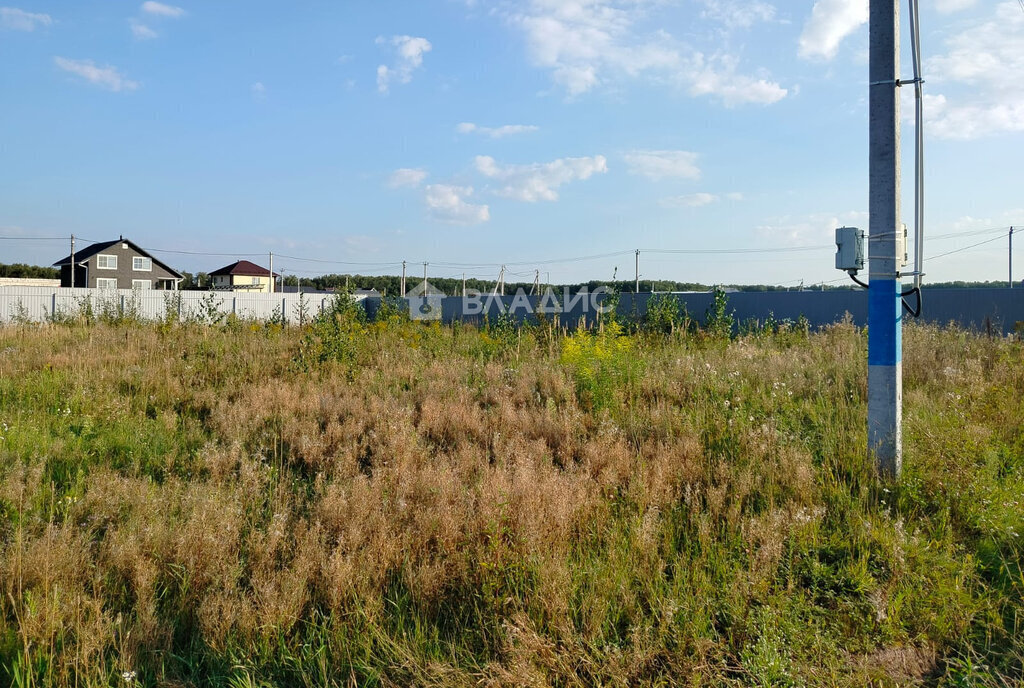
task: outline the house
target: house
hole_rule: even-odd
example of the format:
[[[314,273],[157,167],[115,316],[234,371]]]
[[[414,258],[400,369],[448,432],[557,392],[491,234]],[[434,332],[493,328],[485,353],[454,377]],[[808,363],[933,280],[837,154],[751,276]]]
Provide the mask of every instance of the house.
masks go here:
[[[53,264],[61,269],[60,287],[82,287],[112,289],[149,289],[176,290],[184,276],[152,256],[133,242],[122,237],[117,240],[95,243],[74,253],[74,271],[72,280],[72,254]]]
[[[218,290],[243,291],[254,293],[269,293],[277,290],[272,285],[270,271],[247,260],[241,260],[209,273],[211,280],[211,289]],[[273,277],[275,281],[279,274],[274,272]]]

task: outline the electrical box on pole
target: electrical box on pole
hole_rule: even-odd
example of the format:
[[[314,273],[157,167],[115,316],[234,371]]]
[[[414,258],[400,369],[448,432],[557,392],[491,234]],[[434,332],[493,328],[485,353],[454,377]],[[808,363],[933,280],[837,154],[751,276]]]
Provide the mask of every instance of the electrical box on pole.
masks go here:
[[[835,267],[839,270],[856,272],[865,268],[864,250],[865,238],[865,231],[855,227],[840,227],[835,230],[835,240],[837,247],[835,259]]]

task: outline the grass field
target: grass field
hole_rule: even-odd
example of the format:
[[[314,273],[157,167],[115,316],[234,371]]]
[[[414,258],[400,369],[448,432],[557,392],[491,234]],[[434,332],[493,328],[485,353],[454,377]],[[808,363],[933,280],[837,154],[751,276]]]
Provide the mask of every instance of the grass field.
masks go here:
[[[924,327],[908,327],[905,338],[905,472],[898,484],[879,481],[866,454],[866,333],[846,323],[809,334],[799,326],[759,328],[731,339],[721,318],[698,331],[664,312],[639,329],[607,321],[599,332],[427,325],[386,313],[375,323],[344,307],[305,330],[232,321],[221,325],[108,323],[0,328],[0,686],[631,685],[911,685],[984,686],[1017,684],[1024,660],[1024,510],[1024,351],[1022,343]]]

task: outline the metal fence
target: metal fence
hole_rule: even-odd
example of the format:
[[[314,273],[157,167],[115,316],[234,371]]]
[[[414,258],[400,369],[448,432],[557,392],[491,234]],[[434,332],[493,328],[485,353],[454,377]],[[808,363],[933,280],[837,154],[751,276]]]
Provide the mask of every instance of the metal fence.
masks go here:
[[[83,316],[121,318],[128,317],[156,321],[170,318],[203,322],[216,322],[233,315],[238,318],[264,321],[275,320],[285,323],[299,323],[312,317],[324,309],[335,296],[330,294],[258,294],[206,291],[117,290],[77,288],[0,287],[0,323],[58,321]]]
[[[53,321],[84,315],[136,318],[150,320],[172,318],[214,323],[233,314],[237,318],[298,324],[329,307],[334,294],[259,294],[199,291],[111,290],[34,287],[0,287],[0,323]],[[867,292],[865,291],[739,292],[727,294],[729,312],[738,323],[805,319],[814,328],[850,317],[855,324],[866,325]],[[968,329],[1006,334],[1024,329],[1024,289],[925,289],[922,321],[943,324],[953,324]],[[446,322],[480,322],[506,315],[517,321],[554,316],[550,309],[544,314],[544,297],[488,296],[469,301],[460,297],[442,297],[424,319]],[[660,295],[643,294],[620,294],[617,311],[625,318],[643,319],[652,297],[675,299],[694,320],[703,320],[714,299],[711,293],[688,293]],[[559,322],[569,325],[596,320],[598,305],[608,297],[573,298],[562,294],[546,303],[556,305]],[[368,298],[363,303],[371,317],[381,305],[381,298]],[[410,299],[413,317],[424,316],[415,307],[421,300]]]

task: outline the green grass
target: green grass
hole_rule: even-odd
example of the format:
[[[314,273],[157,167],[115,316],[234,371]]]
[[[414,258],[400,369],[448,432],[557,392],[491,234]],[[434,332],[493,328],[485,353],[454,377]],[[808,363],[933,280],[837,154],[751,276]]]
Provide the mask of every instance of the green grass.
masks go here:
[[[568,334],[552,323],[517,329],[500,320],[481,328],[414,323],[391,311],[369,322],[356,310],[341,308],[300,330],[235,321],[218,324],[117,322],[0,328],[0,685],[316,685],[822,685],[1015,686],[1024,663],[1024,580],[1020,534],[1024,528],[1024,352],[1020,343],[929,327],[906,328],[904,473],[898,481],[881,481],[866,453],[866,333],[846,323],[810,334],[802,323],[771,323],[730,339],[723,307],[702,330],[683,314],[663,310],[647,324],[603,322],[597,331]]]

